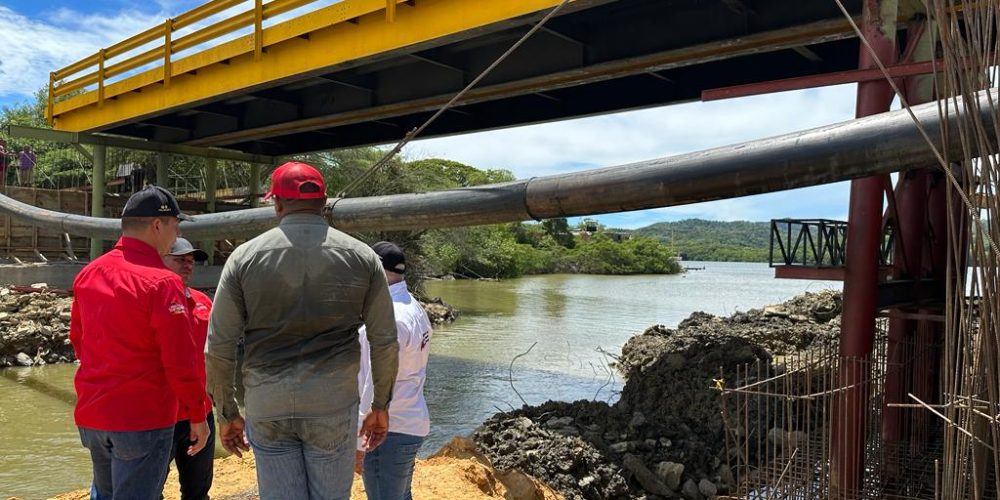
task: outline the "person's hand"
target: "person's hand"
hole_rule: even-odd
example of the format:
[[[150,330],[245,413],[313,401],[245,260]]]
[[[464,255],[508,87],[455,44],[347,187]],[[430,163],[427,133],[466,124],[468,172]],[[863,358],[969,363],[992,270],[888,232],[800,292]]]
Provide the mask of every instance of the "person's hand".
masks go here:
[[[224,449],[240,458],[243,456],[242,452],[250,449],[248,441],[245,434],[245,420],[241,417],[237,417],[228,423],[222,424],[220,428],[221,432],[220,437]]]
[[[364,470],[364,460],[365,452],[361,450],[356,450],[355,460],[354,465],[354,472],[358,474],[363,474]]]
[[[193,456],[199,453],[207,444],[212,438],[210,428],[207,421],[204,421],[196,424],[192,423],[190,426],[190,435],[189,437],[192,443],[188,448],[187,453],[189,456]]]
[[[362,443],[367,451],[371,451],[381,444],[386,439],[388,432],[389,415],[388,410],[378,410],[372,409],[368,415],[364,419],[359,435],[362,439]]]

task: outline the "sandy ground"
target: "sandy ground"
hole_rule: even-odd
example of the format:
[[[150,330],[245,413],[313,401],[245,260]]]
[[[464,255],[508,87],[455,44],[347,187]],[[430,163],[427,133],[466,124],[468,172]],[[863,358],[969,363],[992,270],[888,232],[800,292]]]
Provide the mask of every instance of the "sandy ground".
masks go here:
[[[413,496],[415,500],[448,499],[478,500],[482,499],[539,500],[561,500],[561,496],[529,477],[516,471],[504,473],[496,472],[486,459],[476,452],[471,442],[462,438],[456,438],[433,457],[417,461],[413,482]],[[255,500],[259,498],[256,487],[255,465],[252,453],[242,459],[232,456],[216,460],[215,474],[211,495],[212,500]],[[171,470],[163,495],[165,500],[179,500],[176,472]],[[89,491],[82,490],[55,496],[53,500],[89,500]],[[365,500],[366,496],[360,476],[355,475],[351,498],[355,500]]]

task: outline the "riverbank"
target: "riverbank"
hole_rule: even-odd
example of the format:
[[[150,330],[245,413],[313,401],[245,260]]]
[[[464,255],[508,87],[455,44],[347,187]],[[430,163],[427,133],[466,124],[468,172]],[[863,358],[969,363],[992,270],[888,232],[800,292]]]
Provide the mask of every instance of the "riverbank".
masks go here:
[[[528,476],[514,471],[501,472],[496,470],[484,456],[476,452],[472,443],[464,438],[456,438],[430,458],[417,461],[413,481],[413,497],[423,500],[492,500],[496,499],[561,500],[562,496]],[[254,459],[251,453],[242,458],[231,456],[216,460],[211,498],[215,500],[257,500],[259,496],[256,486],[256,472]],[[164,500],[179,500],[179,492],[175,470],[171,470],[163,494]],[[80,490],[55,496],[52,500],[90,500],[89,490]],[[351,496],[352,500],[366,500],[363,482],[355,473]]]
[[[619,400],[612,405],[602,401],[549,402],[493,415],[472,433],[471,439],[455,438],[438,453],[417,463],[414,481],[414,497],[424,499],[480,498],[535,499],[677,498],[704,500],[735,493],[735,476],[729,465],[718,391],[711,388],[731,378],[736,366],[758,362],[771,363],[791,354],[827,349],[837,343],[842,298],[837,291],[803,294],[783,303],[720,317],[696,311],[674,329],[655,324],[627,341],[613,366],[627,378]],[[230,457],[217,461],[217,480],[211,497],[218,499],[256,499],[254,461]],[[60,500],[82,500],[88,497],[84,490],[55,497]],[[176,498],[176,480],[172,474],[164,495],[168,499]],[[365,499],[361,482],[356,479],[352,498]]]
[[[582,275],[551,275],[493,282],[461,280],[427,282],[426,292],[462,309],[462,319],[436,328],[428,371],[427,399],[433,424],[420,458],[425,458],[455,436],[468,436],[500,410],[521,408],[521,398],[534,407],[549,401],[599,400],[613,404],[620,399],[625,379],[604,370],[610,355],[620,353],[624,344],[651,325],[663,324],[673,329],[699,309],[725,319],[735,312],[773,305],[806,291],[836,286],[840,283],[776,280],[767,265],[708,263],[706,270],[683,275],[615,277]],[[0,380],[0,394],[7,403],[0,405],[0,435],[4,435],[4,457],[0,458],[0,497],[42,498],[83,487],[90,474],[89,458],[81,447],[72,416],[74,363],[59,363],[42,366],[7,368]],[[707,382],[696,384],[699,391],[712,385]],[[520,356],[536,343],[529,354]],[[38,421],[38,413],[48,417]]]
[[[730,469],[723,417],[720,408],[720,386],[733,379],[738,366],[775,363],[781,356],[835,347],[839,334],[840,292],[827,291],[801,295],[784,303],[721,317],[695,312],[673,329],[655,325],[628,340],[614,366],[627,379],[619,400],[612,405],[602,401],[551,402],[495,414],[472,434],[476,445],[499,469],[521,469],[551,486],[567,498],[582,499],[630,498],[681,498],[703,500],[735,492],[734,471]]]
[[[0,368],[16,366],[35,366],[56,363],[68,363],[76,360],[69,338],[69,329],[72,300],[64,290],[52,290],[38,283],[39,286],[22,287],[0,286]],[[455,308],[438,299],[434,299],[422,304],[434,325],[454,321],[459,313]]]

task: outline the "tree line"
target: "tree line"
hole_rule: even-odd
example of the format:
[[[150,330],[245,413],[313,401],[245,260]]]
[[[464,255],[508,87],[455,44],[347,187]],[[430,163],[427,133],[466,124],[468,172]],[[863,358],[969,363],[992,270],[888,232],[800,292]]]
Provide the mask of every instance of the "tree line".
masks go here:
[[[673,222],[661,222],[634,230],[635,234],[654,238],[673,249],[686,260],[711,261],[767,262],[768,258],[769,242],[769,222],[734,221],[730,222],[689,219]]]

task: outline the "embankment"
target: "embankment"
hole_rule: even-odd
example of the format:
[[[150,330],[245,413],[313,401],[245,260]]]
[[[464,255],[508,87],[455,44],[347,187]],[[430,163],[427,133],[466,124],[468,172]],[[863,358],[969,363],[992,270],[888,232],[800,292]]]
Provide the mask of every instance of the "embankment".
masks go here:
[[[0,368],[14,366],[29,366],[76,361],[69,337],[69,329],[72,299],[64,292],[40,287],[24,287],[0,286]],[[423,304],[432,322],[438,324],[453,321],[458,315],[458,310],[438,299],[434,299]]]
[[[772,362],[780,356],[836,344],[839,329],[840,295],[836,291],[805,294],[782,304],[720,318],[703,313],[694,313],[674,330],[655,325],[626,342],[616,366],[627,379],[619,401],[612,405],[597,401],[553,402],[495,415],[472,435],[477,445],[499,470],[518,469],[542,480],[569,499],[651,498],[683,498],[701,500],[732,492],[735,485],[732,471],[728,469],[719,391],[712,388],[732,378],[738,365]]]

